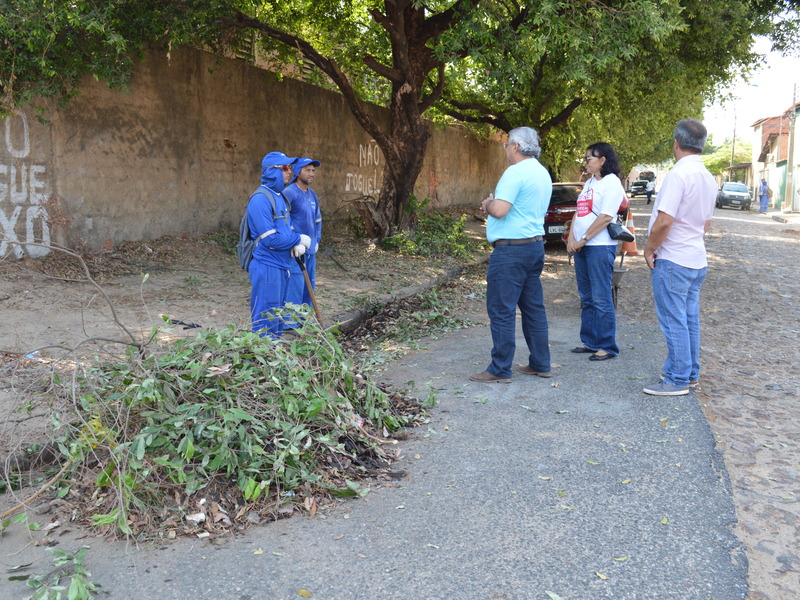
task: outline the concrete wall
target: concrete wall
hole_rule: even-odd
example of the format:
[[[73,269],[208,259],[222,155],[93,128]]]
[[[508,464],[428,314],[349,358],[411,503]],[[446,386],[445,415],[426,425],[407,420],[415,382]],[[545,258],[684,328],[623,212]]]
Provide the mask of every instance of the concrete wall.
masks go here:
[[[110,248],[124,240],[143,240],[168,235],[195,235],[223,227],[236,228],[250,194],[258,185],[261,158],[269,151],[280,150],[291,156],[310,156],[321,161],[315,186],[326,216],[342,216],[349,200],[364,194],[376,194],[384,164],[380,150],[353,118],[341,95],[234,61],[191,49],[180,49],[169,54],[150,54],[137,70],[128,93],[120,93],[88,79],[81,92],[66,109],[51,109],[47,124],[40,123],[29,110],[7,118],[0,125],[0,256],[42,256],[47,249],[18,246],[15,241],[51,240],[71,247]],[[475,138],[460,128],[435,129],[417,186],[417,197],[433,196],[435,205],[478,203],[493,187],[506,165],[500,144]],[[387,119],[387,111],[373,106],[377,118]]]

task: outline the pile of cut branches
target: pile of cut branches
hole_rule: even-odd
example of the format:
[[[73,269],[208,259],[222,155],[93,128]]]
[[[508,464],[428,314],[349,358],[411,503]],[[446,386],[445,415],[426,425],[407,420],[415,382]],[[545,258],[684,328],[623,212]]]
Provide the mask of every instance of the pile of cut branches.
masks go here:
[[[57,495],[83,509],[85,518],[106,531],[150,535],[189,531],[203,535],[256,522],[267,515],[283,516],[299,509],[314,513],[320,504],[336,497],[364,494],[357,479],[386,472],[396,453],[389,450],[392,432],[421,416],[419,404],[404,397],[401,406],[354,368],[333,336],[310,320],[292,340],[273,340],[231,327],[162,345],[131,346],[123,360],[97,360],[76,370],[72,377],[56,376],[56,393],[68,402],[69,414],[53,414],[55,443],[69,466]]]

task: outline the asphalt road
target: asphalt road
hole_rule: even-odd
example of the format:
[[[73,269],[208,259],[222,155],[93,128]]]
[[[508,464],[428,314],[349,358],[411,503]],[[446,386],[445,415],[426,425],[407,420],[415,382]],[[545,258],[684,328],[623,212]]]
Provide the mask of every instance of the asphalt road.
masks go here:
[[[744,600],[747,590],[745,553],[731,531],[734,515],[727,475],[695,395],[670,398],[646,397],[640,389],[657,375],[664,353],[663,337],[654,325],[632,323],[620,328],[621,357],[597,364],[568,351],[577,343],[578,311],[550,321],[553,362],[560,364],[555,378],[545,379],[517,374],[510,385],[472,383],[465,376],[486,367],[490,348],[489,329],[480,327],[452,332],[390,366],[384,377],[399,384],[434,385],[439,399],[430,423],[401,445],[404,456],[396,467],[409,472],[399,486],[376,489],[363,499],[346,501],[322,518],[297,517],[253,528],[244,536],[219,546],[197,539],[181,539],[142,550],[91,540],[64,541],[61,546],[91,544],[85,565],[108,599],[182,599],[291,600],[307,594],[324,600],[373,599],[497,599]],[[0,598],[25,598],[24,585],[0,581]],[[524,342],[518,332],[517,363],[525,363]]]

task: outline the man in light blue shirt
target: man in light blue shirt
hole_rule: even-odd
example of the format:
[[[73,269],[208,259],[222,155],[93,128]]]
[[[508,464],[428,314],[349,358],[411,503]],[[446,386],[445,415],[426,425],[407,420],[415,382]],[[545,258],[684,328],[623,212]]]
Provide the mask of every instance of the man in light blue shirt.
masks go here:
[[[493,345],[491,362],[485,371],[468,376],[473,381],[489,383],[508,383],[512,381],[512,364],[515,352],[516,307],[520,308],[523,332],[529,351],[528,363],[517,368],[519,372],[540,377],[552,377],[548,342],[548,327],[540,278],[544,263],[544,219],[552,192],[552,183],[548,171],[537,161],[540,151],[537,131],[528,127],[521,127],[511,131],[504,147],[509,166],[498,183],[493,194],[482,201],[481,208],[488,216],[487,227],[487,239],[494,247],[487,272],[487,312],[490,318]]]

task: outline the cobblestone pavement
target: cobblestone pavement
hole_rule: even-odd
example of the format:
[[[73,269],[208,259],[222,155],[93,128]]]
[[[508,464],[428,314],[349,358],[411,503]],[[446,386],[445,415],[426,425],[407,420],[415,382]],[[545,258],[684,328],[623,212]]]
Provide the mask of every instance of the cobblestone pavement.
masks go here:
[[[729,472],[739,521],[735,532],[746,547],[750,564],[750,600],[788,600],[800,597],[800,421],[798,417],[800,382],[800,282],[797,265],[800,254],[800,218],[791,218],[789,223],[778,222],[768,215],[717,209],[707,240],[709,271],[701,297],[702,371],[697,397],[707,416]],[[653,309],[645,263],[641,257],[626,260],[633,273],[626,274],[620,300],[619,318],[645,319]],[[640,250],[650,207],[633,202]],[[649,298],[638,306],[632,305],[628,298]]]

